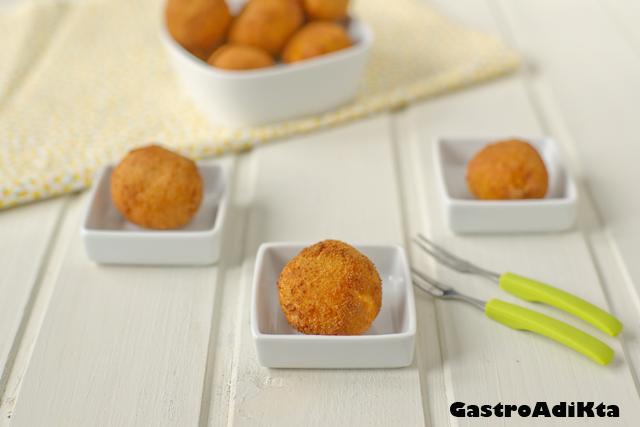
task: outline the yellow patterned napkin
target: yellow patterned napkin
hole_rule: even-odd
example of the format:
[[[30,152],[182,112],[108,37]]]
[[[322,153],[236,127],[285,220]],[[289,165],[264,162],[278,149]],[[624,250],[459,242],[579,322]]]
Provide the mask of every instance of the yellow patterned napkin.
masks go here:
[[[22,0],[26,5],[0,10],[0,92],[0,208],[87,188],[98,168],[121,157],[130,148],[153,141],[167,145],[196,158],[249,148],[266,141],[342,123],[481,81],[514,70],[518,64],[518,56],[493,38],[457,25],[428,8],[419,0],[360,0],[355,3],[354,12],[373,27],[376,38],[371,57],[357,99],[349,105],[322,115],[254,128],[234,130],[210,126],[179,88],[158,37],[162,3],[157,0],[88,0],[84,1]]]

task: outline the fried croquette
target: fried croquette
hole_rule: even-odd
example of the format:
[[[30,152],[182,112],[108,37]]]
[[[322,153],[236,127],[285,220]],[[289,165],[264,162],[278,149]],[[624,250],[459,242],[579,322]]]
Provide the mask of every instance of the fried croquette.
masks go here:
[[[341,20],[347,17],[349,0],[303,0],[304,9],[310,20]]]
[[[232,24],[229,34],[229,40],[232,42],[261,48],[273,55],[278,55],[291,35],[303,24],[304,16],[302,9],[298,2],[294,0],[251,0],[245,6]]]
[[[218,68],[229,70],[247,70],[268,67],[274,65],[274,59],[263,49],[252,46],[236,44],[225,44],[216,50],[208,60],[208,63]]]
[[[285,63],[291,63],[300,61],[315,57],[346,48],[352,45],[352,41],[344,28],[334,22],[316,21],[306,25],[293,35],[284,50],[282,57]]]
[[[196,165],[192,160],[156,145],[151,145],[130,151],[112,172],[111,179],[111,196],[114,204],[124,217],[133,223],[143,227],[155,229],[171,229],[180,227],[188,223],[198,210],[203,199],[203,182]]]
[[[476,197],[480,199],[521,199],[542,198],[546,195],[548,187],[548,174],[543,160],[535,148],[525,141],[514,139],[497,142],[486,146],[474,156],[468,164],[466,177],[469,190]]]
[[[225,0],[168,0],[165,12],[166,21],[169,32],[176,41],[193,54],[205,60],[216,47],[222,42],[231,23],[231,15]]]
[[[326,240],[303,249],[299,254],[289,261],[280,274],[278,282],[280,304],[287,320],[295,329],[305,334],[328,335],[356,335],[367,332],[380,310],[382,295],[382,282],[374,264],[364,255],[352,246],[337,240]]]

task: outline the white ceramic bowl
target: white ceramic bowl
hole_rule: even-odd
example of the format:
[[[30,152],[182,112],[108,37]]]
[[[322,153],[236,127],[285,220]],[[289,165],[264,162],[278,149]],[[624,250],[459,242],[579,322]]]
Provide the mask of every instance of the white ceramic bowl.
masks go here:
[[[97,263],[112,264],[157,265],[207,265],[218,261],[223,230],[229,198],[229,180],[232,164],[228,161],[211,164],[198,164],[204,183],[204,191],[203,202],[191,222],[181,229],[173,230],[151,230],[141,228],[127,221],[113,205],[110,193],[110,179],[113,166],[109,166],[103,169],[92,190],[81,231],[88,257]]]
[[[280,64],[268,68],[244,71],[229,71],[213,68],[184,49],[169,35],[165,24],[161,32],[161,38],[184,90],[213,124],[231,127],[251,126],[282,121],[302,116],[325,112],[346,103],[355,97],[373,40],[373,34],[368,26],[357,19],[351,19],[348,31],[355,42],[353,47],[290,65]]]
[[[505,138],[448,137],[437,139],[434,145],[435,153],[436,173],[446,218],[450,228],[457,233],[526,232],[538,232],[559,231],[572,227],[576,219],[577,192],[575,184],[564,167],[558,150],[551,138],[520,138],[530,143],[537,149],[544,161],[549,175],[549,189],[545,198],[539,199],[496,201],[478,200],[469,192],[466,182],[466,165],[476,153],[486,145]]]
[[[413,360],[416,323],[413,289],[407,260],[403,249],[396,246],[379,246],[357,245],[358,249],[371,259],[375,265],[383,281],[381,310],[369,331],[359,336],[329,336],[300,334],[289,325],[280,307],[277,282],[280,273],[287,262],[309,244],[291,243],[264,243],[259,249],[254,273],[251,318],[251,327],[259,363],[264,366],[278,368],[390,368],[408,366]]]

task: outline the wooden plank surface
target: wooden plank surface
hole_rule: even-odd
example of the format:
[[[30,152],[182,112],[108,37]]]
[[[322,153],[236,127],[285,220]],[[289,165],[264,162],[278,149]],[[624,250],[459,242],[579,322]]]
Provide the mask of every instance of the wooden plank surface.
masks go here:
[[[629,23],[629,17],[638,16],[638,5],[631,1],[607,2],[562,2],[556,6],[555,2],[505,2],[493,0],[491,4],[496,15],[501,19],[504,36],[526,53],[532,65],[526,72],[530,96],[538,107],[548,127],[561,136],[582,190],[593,209],[582,215],[583,228],[610,304],[631,331],[640,328],[640,274],[636,260],[640,244],[640,205],[636,197],[628,197],[629,183],[640,179],[633,159],[640,158],[632,111],[636,109],[633,100],[640,98],[640,88],[634,70],[640,70],[640,56],[626,27],[618,19],[622,10],[627,12],[623,22]],[[640,340],[632,333],[626,333],[624,340],[637,383],[640,370]],[[572,10],[572,32],[562,28],[559,17]],[[532,38],[528,33],[534,28],[544,28],[543,37]]]
[[[582,356],[543,338],[510,330],[490,321],[474,308],[451,302],[437,302],[438,324],[440,328],[448,402],[519,402],[587,400],[604,400],[621,405],[625,417],[622,422],[629,422],[639,415],[637,394],[631,373],[620,344],[568,315],[539,305],[532,306],[511,297],[482,279],[460,275],[437,267],[434,272],[444,281],[469,294],[486,299],[495,297],[525,305],[568,322],[603,339],[617,351],[617,360],[610,368],[601,368]],[[500,236],[457,236],[448,231],[443,220],[441,206],[434,183],[430,141],[437,135],[452,134],[535,135],[541,132],[527,103],[525,94],[517,80],[511,80],[449,97],[415,108],[408,112],[417,127],[413,142],[420,145],[425,167],[423,179],[427,182],[428,228],[435,239],[454,251],[496,271],[513,271],[555,284],[606,307],[606,301],[582,234],[576,231],[556,234]],[[458,425],[496,425],[496,419],[457,420]],[[509,425],[528,425],[530,419],[509,419]],[[433,268],[426,264],[422,267],[433,272]],[[605,419],[600,425],[611,425]]]
[[[249,424],[261,419],[290,419],[292,424],[308,419],[313,409],[318,423],[333,415],[336,423],[362,419],[383,425],[393,417],[414,425],[423,423],[419,376],[415,367],[403,370],[346,372],[284,371],[276,374],[257,366],[248,327],[248,291],[252,260],[259,243],[265,240],[317,240],[328,237],[365,242],[402,242],[402,234],[387,117],[380,118],[268,147],[250,154],[256,158],[248,163],[251,170],[243,172],[252,182],[244,258],[250,262],[240,283],[226,282],[224,287],[237,286],[242,292],[221,291],[225,302],[215,303],[216,280],[223,269],[226,278],[233,277],[236,259],[220,268],[173,269],[96,266],[87,260],[79,236],[73,236],[13,415],[13,425],[35,425],[46,422],[64,425],[82,425],[95,420],[104,425],[123,424],[141,425],[192,424],[203,416],[218,420],[219,398],[230,400],[229,424]],[[363,389],[371,393],[368,399],[352,399],[351,418],[337,410],[349,393],[357,396]],[[308,403],[300,402],[295,411],[271,403],[279,396],[285,400],[308,395]],[[223,323],[226,313],[240,321],[233,332],[209,328]],[[69,216],[78,215],[87,199],[85,195],[72,206]],[[200,405],[201,395],[213,399],[204,413]],[[212,311],[214,306],[223,311],[219,316]],[[233,350],[229,357],[224,355],[225,347]],[[205,372],[223,377],[206,378]],[[211,386],[213,390],[202,390],[203,384]],[[237,235],[228,237],[238,244]],[[372,398],[378,402],[370,409]],[[226,337],[225,345],[217,344]],[[117,405],[118,411],[108,410]]]
[[[403,236],[397,184],[394,174],[389,118],[382,116],[376,118],[265,147],[254,153],[253,192],[246,230],[247,234],[245,257],[247,265],[239,286],[244,288],[225,305],[230,314],[236,313],[237,324],[235,330],[238,341],[233,348],[230,416],[228,420],[229,425],[257,425],[273,423],[292,426],[309,425],[420,425],[424,422],[419,377],[415,364],[407,369],[350,371],[340,370],[321,371],[305,370],[267,369],[258,365],[249,328],[249,305],[253,258],[260,243],[267,241],[294,241],[313,242],[328,238],[335,238],[358,243],[402,243]],[[213,379],[214,387],[225,387],[224,382]]]
[[[508,28],[519,48],[525,52],[533,63],[536,75],[554,100],[573,139],[584,173],[581,177],[596,202],[607,228],[611,233],[630,277],[636,288],[640,290],[640,265],[637,261],[637,255],[640,251],[640,200],[631,193],[629,183],[639,179],[637,164],[640,154],[638,139],[637,101],[640,97],[640,56],[619,26],[596,0],[569,0],[563,1],[541,0],[537,1],[497,1],[498,11],[503,14]],[[632,17],[637,7],[628,2],[624,2]]]
[[[72,195],[60,200],[44,202],[44,204],[53,204],[61,203],[58,221],[49,237],[47,256],[43,257],[40,263],[30,259],[28,265],[34,269],[40,269],[39,278],[30,298],[30,310],[24,312],[23,316],[20,336],[15,345],[13,361],[6,377],[6,383],[0,406],[0,426],[9,426],[14,408],[21,389],[22,381],[32,354],[59,272],[61,264],[74,231],[77,227],[77,217],[66,215],[68,206],[77,195]],[[8,296],[6,300],[12,300]]]
[[[620,405],[622,416],[616,423],[591,419],[590,425],[633,425],[640,416],[637,373],[640,359],[640,306],[636,288],[640,271],[633,261],[640,248],[639,202],[625,193],[639,151],[634,143],[634,110],[630,102],[640,94],[637,78],[640,61],[633,18],[621,15],[622,8],[595,2],[433,0],[429,2],[464,23],[506,38],[532,60],[532,66],[519,76],[417,105],[404,111],[269,145],[240,157],[237,166],[233,201],[225,235],[225,250],[219,266],[203,268],[98,267],[87,260],[77,229],[87,196],[73,199],[62,222],[59,215],[66,201],[53,201],[0,213],[0,265],[8,274],[0,278],[0,362],[15,369],[2,373],[11,405],[3,401],[0,414],[10,414],[14,426],[51,425],[346,425],[530,425],[530,419],[455,419],[448,415],[449,404],[457,400],[472,403],[595,400]],[[354,371],[272,370],[258,366],[249,328],[249,296],[255,253],[260,242],[280,240],[314,241],[331,237],[354,242],[404,244],[420,230],[459,253],[496,270],[509,269],[557,284],[614,310],[625,323],[624,341],[609,338],[564,313],[515,300],[486,282],[438,268],[411,247],[411,261],[470,294],[484,298],[497,297],[537,309],[589,331],[614,347],[618,356],[612,366],[605,369],[546,339],[500,327],[470,307],[417,294],[418,334],[415,363],[407,369]],[[444,224],[433,174],[432,141],[439,134],[538,134],[551,133],[563,147],[572,170],[581,178],[580,230],[545,235],[460,237],[450,233]],[[561,423],[581,425],[583,420],[564,419]]]
[[[53,238],[65,204],[64,199],[45,202],[3,212],[0,227],[0,276],[0,395],[2,395],[8,380],[10,370],[19,347],[22,335],[42,279],[42,268],[49,256],[50,243]]]
[[[423,167],[418,145],[415,140],[414,124],[407,113],[399,112],[393,115],[393,124],[396,165],[396,172],[399,178],[401,199],[404,217],[405,244],[412,266],[421,259],[410,243],[412,236],[419,232],[429,232],[431,223],[427,221],[429,217],[426,187],[430,184],[422,178]],[[417,290],[415,295],[417,320],[416,359],[420,375],[423,407],[427,421],[431,426],[443,426],[450,425],[449,406],[445,381],[439,327],[439,321],[434,300]]]
[[[621,0],[613,1],[599,0],[598,4],[603,11],[613,23],[617,30],[626,40],[631,47],[635,50],[637,54],[640,54],[640,29],[637,24],[640,19],[640,2],[632,0]]]
[[[574,395],[576,399],[598,398],[626,402],[622,405],[629,413],[621,423],[631,423],[637,415],[638,397],[631,366],[620,360],[615,368],[602,373],[588,361],[562,360],[562,356],[550,355],[546,342],[535,342],[530,350],[522,340],[532,341],[531,337],[506,330],[497,341],[493,331],[486,331],[475,319],[478,313],[458,313],[466,308],[443,305],[438,325],[443,325],[445,364],[450,401],[482,398],[484,402],[510,395],[529,401],[567,399]],[[508,265],[511,270],[524,272],[574,291],[606,307],[607,303],[598,270],[592,263],[591,252],[581,232],[536,236],[482,237],[461,237],[451,235],[443,224],[439,200],[431,184],[429,225],[433,235],[460,251],[468,254],[490,266]],[[433,182],[430,141],[436,136],[443,134],[527,134],[538,135],[551,132],[539,118],[545,113],[536,110],[537,105],[530,97],[526,82],[521,79],[512,79],[424,104],[409,111],[418,127],[415,138],[422,146],[426,181]],[[500,29],[490,10],[479,2],[456,2],[455,11],[448,7],[449,2],[440,2],[439,7],[476,26]],[[498,291],[477,280],[437,269],[440,276],[449,280],[455,280],[471,292],[490,298]],[[548,313],[573,323],[584,329],[585,325],[555,311],[542,309]],[[593,217],[592,206],[588,202],[581,204],[581,216]],[[637,334],[637,318],[627,325],[627,337]],[[625,355],[619,342],[608,340],[623,360]],[[556,357],[560,357],[560,362],[550,369],[547,365]],[[518,420],[514,424],[528,425],[528,420]],[[517,342],[499,342],[508,336]],[[460,353],[471,355],[460,362]],[[623,286],[619,296],[628,295]],[[574,141],[559,141],[564,146]],[[483,379],[469,381],[474,375]],[[571,264],[565,263],[571,253]],[[479,359],[474,366],[473,355]],[[565,147],[572,152],[574,147]]]
[[[70,206],[68,215],[74,219],[76,225],[30,362],[12,418],[12,426],[55,425],[193,425],[198,423],[205,375],[211,322],[216,292],[219,267],[181,268],[100,267],[87,259],[79,233],[79,226],[89,194],[84,194]]]

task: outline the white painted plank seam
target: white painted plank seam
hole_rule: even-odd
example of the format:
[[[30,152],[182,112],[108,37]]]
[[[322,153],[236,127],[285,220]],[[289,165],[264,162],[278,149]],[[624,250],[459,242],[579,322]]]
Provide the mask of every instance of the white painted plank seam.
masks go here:
[[[52,251],[59,236],[59,232],[60,226],[68,209],[70,197],[63,202],[58,212],[44,251],[38,265],[36,275],[34,279],[26,305],[25,304],[23,315],[15,335],[9,352],[6,363],[2,370],[2,374],[0,377],[0,398],[4,398],[5,389],[19,349],[22,344],[22,339],[32,312],[35,300],[38,293],[50,260],[51,259]]]
[[[577,145],[568,128],[564,123],[561,112],[543,78],[534,74],[531,69],[525,66],[522,80],[528,97],[538,120],[545,132],[559,135],[565,143],[561,146],[571,158],[570,167],[576,175],[580,175],[582,170],[577,153]],[[596,226],[604,230],[608,248],[616,262],[616,267],[624,279],[624,288],[631,297],[637,309],[637,314],[640,314],[640,299],[622,257],[612,236],[599,214],[595,201],[586,186],[579,185],[580,193],[589,201],[585,204],[589,210],[593,212],[597,222]],[[494,16],[502,34],[512,45],[522,49],[513,30],[513,26],[510,21],[507,3],[487,0],[488,5]],[[606,275],[597,259],[593,241],[583,229],[582,233],[595,268],[599,276],[599,283],[608,306],[614,307],[611,291],[607,285]],[[637,391],[640,396],[640,385],[638,360],[630,350],[625,340],[621,339],[622,348],[630,367],[630,373],[632,377]],[[640,315],[633,320],[640,321]]]

